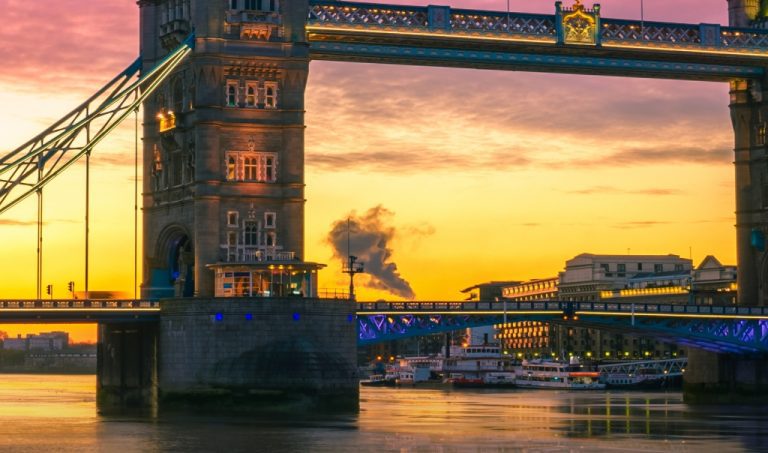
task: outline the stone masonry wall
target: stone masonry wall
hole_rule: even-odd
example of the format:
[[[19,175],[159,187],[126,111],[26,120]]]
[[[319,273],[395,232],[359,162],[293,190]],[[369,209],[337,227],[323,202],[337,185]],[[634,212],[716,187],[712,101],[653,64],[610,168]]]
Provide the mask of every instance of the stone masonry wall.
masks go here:
[[[269,403],[311,399],[346,407],[358,407],[358,381],[356,367],[357,338],[353,304],[347,301],[293,298],[275,299],[252,298],[222,299],[188,299],[166,300],[161,303],[159,384],[161,408],[164,402],[241,401],[256,405],[266,396]]]

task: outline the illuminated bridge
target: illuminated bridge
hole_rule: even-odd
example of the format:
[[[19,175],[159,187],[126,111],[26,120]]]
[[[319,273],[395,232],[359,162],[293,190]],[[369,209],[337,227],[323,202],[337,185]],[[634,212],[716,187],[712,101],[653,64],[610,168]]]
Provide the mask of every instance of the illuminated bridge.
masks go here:
[[[565,8],[557,1],[555,14],[530,14],[454,9],[444,6],[423,7],[314,0],[310,4],[307,32],[311,58],[317,60],[345,61],[532,71],[574,73],[697,80],[728,81],[741,78],[762,78],[765,74],[765,59],[768,55],[768,30],[725,27],[715,24],[687,24],[608,19],[602,17],[599,5],[590,10],[583,7]]]
[[[547,302],[362,302],[357,305],[356,319],[358,332],[358,344],[363,345],[501,323],[506,319],[512,321],[533,320],[574,325],[653,337],[659,340],[713,351],[746,354],[768,352],[768,307],[608,303],[551,301]],[[161,302],[150,300],[0,300],[0,322],[54,322],[77,323],[133,322],[159,322]],[[211,324],[222,323],[226,320],[221,312],[212,309],[206,316]]]
[[[611,303],[550,301],[549,302],[375,302],[358,304],[358,322],[359,344],[365,344],[486,325],[501,324],[506,319],[511,321],[530,320],[551,322],[654,337],[659,340],[713,351],[740,354],[768,353],[768,307]]]

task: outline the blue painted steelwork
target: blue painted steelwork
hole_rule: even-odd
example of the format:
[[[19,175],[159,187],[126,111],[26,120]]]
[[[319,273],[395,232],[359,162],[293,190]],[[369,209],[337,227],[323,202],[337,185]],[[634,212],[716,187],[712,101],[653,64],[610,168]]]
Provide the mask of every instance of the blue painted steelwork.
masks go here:
[[[554,15],[471,10],[432,6],[423,7],[311,0],[307,25],[311,59],[317,59],[486,68],[704,80],[725,80],[762,77],[768,64],[768,30],[722,27],[716,24],[687,24],[606,19],[600,16],[599,11],[586,11],[593,16],[598,31],[592,44],[563,42],[563,13],[573,11],[559,8]]]
[[[533,320],[642,335],[677,344],[691,346],[712,351],[740,354],[768,353],[768,307],[611,303],[549,301],[543,302],[496,302],[382,302],[360,303],[358,314],[359,344],[363,345],[472,327],[500,324],[506,318],[508,322]]]

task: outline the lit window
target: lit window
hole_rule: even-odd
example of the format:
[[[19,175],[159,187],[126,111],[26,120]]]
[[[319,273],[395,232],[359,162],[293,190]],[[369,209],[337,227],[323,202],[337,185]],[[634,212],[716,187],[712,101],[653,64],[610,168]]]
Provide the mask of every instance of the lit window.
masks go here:
[[[243,179],[249,181],[256,181],[258,173],[258,161],[257,157],[244,157],[243,162]]]
[[[227,226],[232,227],[237,227],[238,225],[238,221],[239,213],[236,211],[228,211],[227,216]]]
[[[274,169],[274,159],[268,156],[265,160],[265,180],[269,182],[274,182],[275,180]]]
[[[237,232],[229,232],[227,238],[227,246],[228,252],[227,259],[229,262],[233,262],[237,260]]]
[[[275,228],[276,224],[276,213],[272,212],[268,212],[266,213],[265,214],[265,228]]]
[[[258,226],[256,222],[249,221],[245,223],[244,240],[244,244],[248,246],[254,246],[258,245]]]
[[[277,82],[265,82],[265,98],[264,102],[265,108],[277,108]]]
[[[255,82],[248,82],[246,85],[246,107],[256,107],[257,103],[257,86]]]
[[[230,155],[227,159],[227,180],[235,180],[237,175],[236,172],[237,167],[236,163],[236,159],[234,156]]]
[[[765,145],[766,143],[766,138],[768,127],[768,125],[764,122],[758,126],[757,137],[757,145]]]
[[[238,88],[238,81],[227,81],[226,105],[229,107],[237,107],[238,103],[238,98],[237,94]]]

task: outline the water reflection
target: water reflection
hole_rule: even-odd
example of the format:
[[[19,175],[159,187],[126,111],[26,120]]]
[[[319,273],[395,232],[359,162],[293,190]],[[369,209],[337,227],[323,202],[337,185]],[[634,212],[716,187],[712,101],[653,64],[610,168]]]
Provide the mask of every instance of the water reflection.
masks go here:
[[[95,403],[95,379],[91,376],[38,376],[4,375],[0,381],[0,451],[58,451],[185,452],[236,451],[301,452],[392,451],[396,452],[597,451],[768,451],[768,416],[758,407],[705,406],[693,407],[684,404],[680,393],[601,392],[576,393],[528,390],[484,391],[452,391],[444,389],[361,388],[361,411],[357,414],[327,416],[323,414],[258,417],[227,417],[192,414],[151,417],[98,416]]]

